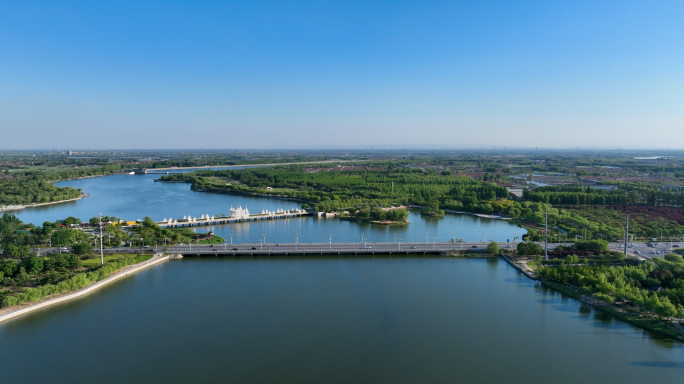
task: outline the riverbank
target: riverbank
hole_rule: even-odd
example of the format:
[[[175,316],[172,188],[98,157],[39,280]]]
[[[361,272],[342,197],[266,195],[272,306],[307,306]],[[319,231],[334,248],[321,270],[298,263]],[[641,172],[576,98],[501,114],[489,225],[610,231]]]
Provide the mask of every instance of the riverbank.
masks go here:
[[[605,303],[595,299],[591,296],[581,295],[576,288],[565,284],[560,284],[542,281],[543,285],[566,296],[573,298],[593,307],[620,320],[640,328],[648,330],[679,341],[684,343],[684,331],[681,326],[673,321],[661,320],[649,312],[643,312],[636,309],[621,308],[611,304]],[[676,319],[676,321],[681,321],[681,319]]]
[[[168,260],[170,256],[159,253],[147,260],[137,264],[127,266],[104,279],[89,285],[72,293],[63,294],[51,298],[45,301],[38,303],[34,303],[5,308],[0,309],[0,323],[15,317],[52,305],[81,297],[105,286],[124,277],[150,267],[157,264]]]
[[[382,220],[363,219],[352,217],[348,217],[344,216],[346,217],[341,217],[338,219],[343,220],[357,222],[361,222],[365,223],[381,225],[407,225],[411,223],[407,220],[400,221]]]
[[[561,284],[545,281],[536,276],[533,269],[527,265],[525,260],[517,262],[502,253],[501,257],[527,277],[533,280],[539,280],[545,286],[568,297],[578,300],[618,319],[640,328],[648,330],[679,341],[684,342],[684,328],[675,322],[669,322],[659,319],[649,312],[644,312],[637,309],[631,309],[623,308],[597,300],[593,297],[580,294],[578,289],[567,284]],[[676,319],[678,322],[682,319]]]
[[[222,194],[237,195],[253,197],[260,197],[272,199],[276,199],[292,201],[300,203],[314,204],[311,202],[306,200],[289,197],[286,197],[274,195],[261,194],[257,193],[252,193],[241,191],[226,190],[207,188],[197,188],[191,189],[196,192],[201,192]],[[169,182],[167,181],[159,180],[162,182]]]
[[[538,280],[538,278],[535,274],[533,269],[527,265],[527,263],[523,261],[520,264],[516,262],[503,253],[500,253],[500,257],[502,258],[509,264],[516,269],[517,269],[523,274],[529,278],[533,280]]]
[[[462,211],[457,211],[453,210],[443,209],[442,211],[455,214],[465,214],[483,218],[491,219],[506,220],[512,220],[512,218],[508,218],[503,216],[497,215],[491,215],[475,213]]]
[[[158,168],[147,168],[147,170],[152,171],[163,171],[183,169],[197,169],[220,168],[247,167],[259,167],[270,166],[287,165],[310,164],[319,164],[340,163],[361,162],[369,160],[327,160],[325,161],[297,162],[279,163],[246,164],[228,165],[216,165],[198,166],[180,167]]]
[[[20,205],[0,206],[0,212],[9,211],[21,210],[27,208],[50,205],[58,204],[75,201],[79,200],[85,197],[89,197],[90,195],[86,193],[82,193],[79,197],[71,199],[57,201],[51,202],[34,204],[24,205]]]

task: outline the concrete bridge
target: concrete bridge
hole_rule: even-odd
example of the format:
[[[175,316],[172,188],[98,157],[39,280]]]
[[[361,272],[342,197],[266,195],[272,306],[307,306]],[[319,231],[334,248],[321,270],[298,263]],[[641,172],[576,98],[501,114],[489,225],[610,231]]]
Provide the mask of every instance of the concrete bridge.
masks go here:
[[[358,242],[352,243],[336,243],[332,242],[322,243],[249,243],[231,244],[227,242],[213,245],[175,245],[166,247],[159,245],[140,247],[127,247],[105,248],[104,253],[145,253],[160,252],[178,254],[186,256],[305,256],[328,255],[332,256],[345,255],[398,255],[421,254],[443,254],[453,251],[466,252],[484,252],[489,243],[479,242],[458,243],[448,242],[434,242],[406,243],[402,242],[390,243],[381,242],[369,243]],[[518,242],[498,242],[500,249],[507,250],[516,250]],[[60,247],[39,249],[40,254],[60,253]],[[662,254],[649,254],[635,255],[630,252],[630,256],[638,256],[645,259],[664,256]],[[610,250],[623,250],[621,243],[610,243]],[[549,243],[549,250],[554,249],[560,243]],[[99,247],[94,251],[99,253]]]
[[[164,221],[157,222],[155,223],[161,227],[170,228],[174,228],[212,225],[233,223],[238,222],[248,221],[269,220],[289,218],[312,215],[312,213],[304,210],[292,210],[290,211],[253,214],[248,216],[236,217],[225,216],[195,219],[191,220],[186,219],[180,220],[176,220],[171,223]]]
[[[279,243],[269,244],[260,243],[244,244],[232,244],[225,243],[214,245],[187,245],[167,247],[165,252],[179,254],[186,256],[205,256],[212,255],[221,256],[225,255],[232,256],[282,256],[299,255],[303,256],[312,255],[373,255],[442,254],[452,251],[464,251],[483,252],[489,243],[457,243],[445,242],[421,243],[329,243],[293,243],[283,244]],[[501,247],[514,249],[516,245],[512,243],[501,243]],[[138,248],[139,251],[150,250],[149,248]],[[162,246],[152,250],[161,251]]]

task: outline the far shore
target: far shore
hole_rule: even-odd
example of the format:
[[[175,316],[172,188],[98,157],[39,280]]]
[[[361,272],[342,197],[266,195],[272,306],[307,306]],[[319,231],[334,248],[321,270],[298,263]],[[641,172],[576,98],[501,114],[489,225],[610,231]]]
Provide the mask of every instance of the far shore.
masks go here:
[[[325,160],[323,161],[297,162],[279,163],[248,164],[224,165],[191,166],[183,167],[154,168],[145,168],[149,171],[156,170],[162,171],[181,169],[196,169],[217,168],[240,167],[259,167],[268,166],[287,165],[310,164],[340,163],[359,162],[366,162],[369,160]]]
[[[10,211],[21,210],[27,208],[57,204],[74,201],[76,201],[89,196],[89,194],[82,193],[79,197],[71,199],[57,201],[51,202],[34,204],[24,205],[18,205],[0,206],[0,212],[6,211]]]

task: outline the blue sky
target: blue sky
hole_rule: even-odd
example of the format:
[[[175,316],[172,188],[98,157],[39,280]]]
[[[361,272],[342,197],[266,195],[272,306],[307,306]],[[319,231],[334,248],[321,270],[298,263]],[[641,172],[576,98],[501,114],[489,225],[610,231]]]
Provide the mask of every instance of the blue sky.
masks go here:
[[[517,146],[562,147],[683,148],[684,138],[684,2],[680,1],[295,1],[24,1],[0,2],[0,148],[242,148],[437,147],[448,148]]]

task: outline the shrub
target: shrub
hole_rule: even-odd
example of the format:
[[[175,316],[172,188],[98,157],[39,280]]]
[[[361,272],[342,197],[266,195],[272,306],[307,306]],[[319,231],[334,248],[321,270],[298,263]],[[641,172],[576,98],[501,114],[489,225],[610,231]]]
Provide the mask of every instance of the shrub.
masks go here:
[[[487,247],[487,252],[494,255],[499,254],[499,246],[497,242],[492,241],[492,242],[489,243]]]
[[[611,304],[613,303],[613,298],[607,294],[597,293],[593,296],[597,299],[606,303]]]
[[[607,240],[590,240],[586,241],[580,241],[574,244],[575,249],[596,252],[608,252],[609,250],[608,244],[609,244]]]
[[[517,250],[518,254],[522,256],[529,255],[541,255],[544,251],[542,247],[539,245],[535,243],[528,242],[518,243]]]

